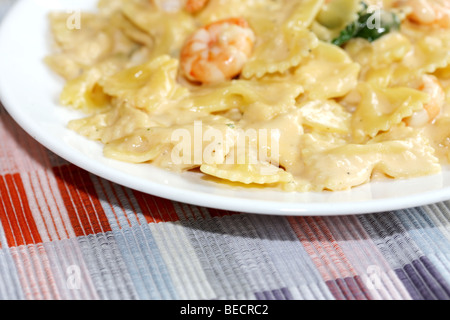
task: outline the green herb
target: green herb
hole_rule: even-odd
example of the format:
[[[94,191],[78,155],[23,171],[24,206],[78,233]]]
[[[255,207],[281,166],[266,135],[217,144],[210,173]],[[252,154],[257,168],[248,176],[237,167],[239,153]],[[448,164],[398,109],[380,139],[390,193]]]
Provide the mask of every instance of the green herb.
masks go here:
[[[235,129],[235,125],[231,123],[230,123],[226,125],[228,126],[228,127],[232,129]]]
[[[377,10],[374,12],[369,12],[367,4],[362,3],[362,9],[358,14],[359,18],[348,25],[332,43],[338,46],[341,46],[353,38],[362,38],[372,42],[389,33],[392,31],[399,30],[401,23],[399,18],[395,13],[383,10]]]

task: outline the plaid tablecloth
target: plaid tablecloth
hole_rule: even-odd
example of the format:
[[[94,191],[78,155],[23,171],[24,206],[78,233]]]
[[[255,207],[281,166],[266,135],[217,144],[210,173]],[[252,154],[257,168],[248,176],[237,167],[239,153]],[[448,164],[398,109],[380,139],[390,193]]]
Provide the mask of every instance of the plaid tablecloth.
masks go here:
[[[103,299],[202,300],[225,299],[255,300],[288,299],[330,300],[371,299],[430,299],[449,300],[450,293],[450,202],[439,203],[421,208],[367,215],[334,217],[283,217],[226,212],[187,205],[158,198],[128,189],[97,177],[61,159],[36,142],[13,121],[4,108],[0,106],[0,299]],[[0,0],[0,15],[13,0]]]

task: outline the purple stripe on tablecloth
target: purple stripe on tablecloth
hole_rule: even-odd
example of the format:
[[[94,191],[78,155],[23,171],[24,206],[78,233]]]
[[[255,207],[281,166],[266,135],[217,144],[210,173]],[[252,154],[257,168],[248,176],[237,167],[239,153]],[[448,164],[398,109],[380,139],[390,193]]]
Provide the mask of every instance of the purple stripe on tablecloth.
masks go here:
[[[346,298],[341,290],[337,284],[337,282],[332,280],[325,282],[329,290],[333,296],[336,300],[345,300]]]
[[[427,287],[431,292],[434,296],[436,298],[440,300],[445,300],[449,299],[449,295],[447,293],[441,285],[433,275],[433,271],[435,274],[436,272],[434,265],[424,256],[417,260],[413,260],[412,264],[415,268],[423,280]]]
[[[429,272],[439,284],[445,293],[447,297],[444,299],[450,299],[450,287],[449,283],[445,280],[436,268],[434,264],[425,256],[424,256],[420,258],[420,260]]]
[[[282,289],[278,289],[270,291],[257,292],[255,293],[255,297],[259,300],[293,300],[293,297],[291,293],[288,288],[280,288]]]
[[[335,281],[343,294],[346,300],[355,300],[355,298],[347,285],[347,281],[341,278],[337,279]]]
[[[366,287],[359,276],[354,276],[356,277],[348,278],[344,279],[347,284],[348,287],[356,300],[373,300],[368,292]]]
[[[268,298],[264,292],[256,292],[255,295],[256,299],[259,300],[267,300]],[[269,299],[272,300],[274,299]]]
[[[280,290],[276,289],[278,290],[273,290],[272,293],[275,299],[278,300],[285,300],[285,298],[283,294]]]
[[[277,299],[273,291],[264,291],[260,293],[255,293],[255,297],[256,296],[258,300],[280,300],[282,299]]]
[[[281,288],[281,291],[284,296],[286,300],[292,300],[294,299],[292,294],[288,288]]]
[[[403,284],[413,300],[423,300],[423,299],[420,294],[416,289],[416,288],[409,278],[408,276],[403,269],[395,269],[394,271],[399,279]]]
[[[436,298],[435,297],[430,291],[412,264],[408,264],[403,267],[403,269],[411,280],[418,291],[422,298],[422,299],[429,300],[433,300]]]
[[[337,300],[372,300],[371,296],[368,292],[366,287],[359,276],[343,278],[332,281],[327,281],[326,283],[329,289]]]
[[[341,289],[346,297],[347,300],[358,300],[356,296],[354,295],[356,294],[358,290],[355,285],[353,278],[341,278],[336,280]]]

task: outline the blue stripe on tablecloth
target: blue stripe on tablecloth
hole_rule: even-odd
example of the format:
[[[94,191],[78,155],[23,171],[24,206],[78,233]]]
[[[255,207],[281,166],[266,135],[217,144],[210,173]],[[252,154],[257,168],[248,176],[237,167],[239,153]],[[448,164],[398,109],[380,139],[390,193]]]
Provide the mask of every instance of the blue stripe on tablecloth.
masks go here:
[[[269,281],[274,281],[273,276],[277,276],[276,272],[265,281],[263,274],[271,267],[265,262],[261,261],[261,257],[264,253],[261,248],[256,248],[249,240],[249,236],[252,232],[252,228],[248,221],[240,216],[227,216],[216,219],[197,219],[193,217],[201,215],[198,208],[178,203],[175,208],[186,231],[187,236],[202,266],[204,274],[210,283],[216,299],[257,299],[255,293],[276,289],[265,285]],[[256,252],[260,253],[255,257]]]
[[[129,276],[121,255],[117,254],[119,251],[114,236],[112,232],[106,232],[92,235],[77,237],[84,260],[86,264],[95,289],[100,299],[118,300],[131,299],[136,297],[129,282]]]
[[[66,239],[45,243],[43,245],[46,257],[51,267],[51,277],[54,281],[58,292],[58,297],[53,297],[53,299],[72,300],[94,300],[99,299],[98,295],[94,287],[88,267],[87,267],[77,239]],[[71,277],[78,277],[73,278],[75,287],[71,287]]]
[[[442,287],[438,280],[432,275],[436,273],[434,267],[429,271],[432,264],[428,264],[428,269],[424,266],[421,260],[425,255],[417,244],[410,235],[399,217],[401,212],[396,213],[387,213],[375,215],[360,216],[360,220],[378,247],[404,284],[408,291],[414,299],[436,299],[447,296],[446,291]],[[403,219],[407,216],[403,214]]]
[[[249,215],[249,218],[254,226],[260,240],[281,278],[286,287],[282,288],[283,294],[287,299],[290,294],[295,299],[333,299],[333,296],[326,285],[312,262],[310,257],[298,240],[287,219],[278,217],[266,216]]]
[[[24,298],[24,294],[21,287],[18,277],[16,268],[8,248],[0,249],[0,300],[19,300]]]
[[[186,231],[190,242],[195,249],[204,271],[215,293],[217,299],[292,299],[334,299],[312,263],[310,258],[296,237],[285,218],[248,215],[237,215],[200,219],[193,218],[201,215],[195,212],[198,208],[186,205],[177,204],[176,208],[179,214],[180,220]]]
[[[193,245],[188,237],[188,232],[180,222],[165,222],[163,223],[153,223],[149,224],[160,251],[163,257],[168,269],[172,283],[179,299],[209,300],[217,298],[212,289],[202,267],[209,263],[206,261],[201,261],[197,255]]]
[[[233,244],[239,239],[233,239],[227,231],[224,232],[224,224],[228,225],[227,221],[228,217],[211,220],[201,219],[194,219],[194,215],[200,215],[197,208],[182,204],[175,204],[175,210],[180,218],[180,222],[184,229],[185,235],[194,250],[203,272],[209,284],[214,295],[212,298],[217,299],[255,299],[255,287],[253,279],[247,279],[241,271],[242,265],[239,252],[236,252]],[[248,266],[244,267],[253,268],[252,263]],[[241,253],[246,249],[243,246]],[[175,242],[178,235],[175,235]]]
[[[17,270],[10,252],[10,250],[8,247],[3,228],[0,222],[0,300],[16,300],[24,298],[24,294],[21,288],[18,275]]]
[[[132,207],[138,208],[137,203],[130,203],[131,196],[124,193],[129,191],[117,185],[93,176],[92,179],[102,205],[111,227],[114,242],[117,246],[117,251],[114,253],[121,258],[120,264],[122,265],[121,272],[122,276],[130,279],[133,286],[127,285],[130,298],[136,296],[142,299],[172,299],[177,298],[175,291],[166,267],[154,238],[151,233],[149,227],[141,217],[131,210]]]
[[[359,283],[360,290],[364,292],[367,298],[378,299],[410,299],[410,296],[406,293],[404,288],[389,265],[386,260],[373,242],[356,216],[344,216],[340,217],[327,217],[324,220],[328,228],[352,267],[358,275],[358,279],[354,280]]]

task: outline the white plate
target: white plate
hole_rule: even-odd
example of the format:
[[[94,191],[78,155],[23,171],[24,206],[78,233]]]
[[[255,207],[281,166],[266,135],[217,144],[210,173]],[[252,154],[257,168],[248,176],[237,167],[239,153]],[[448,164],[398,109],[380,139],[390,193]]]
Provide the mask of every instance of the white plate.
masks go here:
[[[48,12],[54,10],[94,10],[97,0],[21,0],[13,8],[3,22],[0,32],[0,96],[6,109],[22,128],[43,145],[64,159],[94,174],[124,186],[157,196],[191,204],[227,210],[261,214],[284,215],[334,215],[361,214],[393,210],[429,204],[450,199],[450,169],[446,168],[442,174],[418,179],[371,183],[350,191],[333,193],[286,193],[274,190],[234,188],[224,186],[205,179],[201,175],[192,173],[179,175],[147,165],[136,165],[118,162],[103,157],[101,144],[89,141],[66,128],[67,121],[82,115],[58,105],[58,96],[62,88],[63,81],[53,74],[41,61],[49,52]]]

